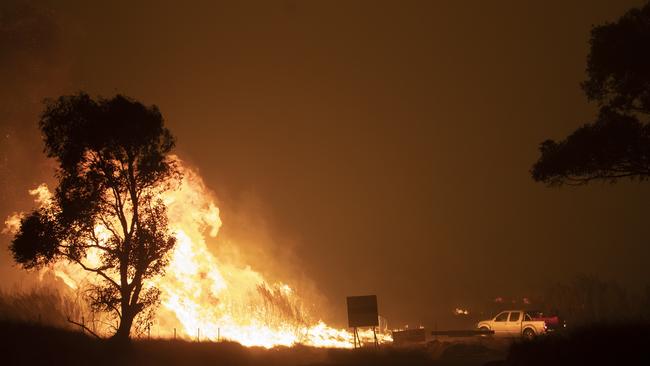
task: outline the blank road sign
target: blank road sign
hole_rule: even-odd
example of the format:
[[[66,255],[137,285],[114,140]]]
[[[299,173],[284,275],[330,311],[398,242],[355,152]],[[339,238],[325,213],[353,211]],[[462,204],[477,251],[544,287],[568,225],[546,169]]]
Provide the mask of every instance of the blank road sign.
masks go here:
[[[377,295],[370,295],[368,296],[355,296],[347,297],[347,301],[348,319],[349,327],[353,327],[378,326],[378,316]]]

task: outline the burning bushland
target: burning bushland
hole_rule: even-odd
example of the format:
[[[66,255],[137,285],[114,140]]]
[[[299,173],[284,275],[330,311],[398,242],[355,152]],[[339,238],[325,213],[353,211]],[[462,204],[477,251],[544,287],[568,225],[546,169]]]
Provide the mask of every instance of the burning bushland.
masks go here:
[[[171,153],[175,142],[156,107],[148,107],[124,97],[94,100],[84,93],[48,102],[40,123],[48,156],[57,160],[59,185],[52,193],[44,184],[30,191],[38,207],[33,212],[16,214],[7,220],[7,228],[16,235],[11,248],[17,262],[26,268],[52,273],[70,289],[81,293],[90,312],[81,325],[101,336],[128,338],[132,330],[160,337],[217,340],[226,338],[248,346],[305,345],[335,347],[352,347],[352,335],[347,331],[330,327],[312,315],[310,310],[290,286],[281,282],[269,281],[260,273],[247,266],[220,261],[208,248],[207,239],[216,237],[222,224],[216,202],[198,174]]]

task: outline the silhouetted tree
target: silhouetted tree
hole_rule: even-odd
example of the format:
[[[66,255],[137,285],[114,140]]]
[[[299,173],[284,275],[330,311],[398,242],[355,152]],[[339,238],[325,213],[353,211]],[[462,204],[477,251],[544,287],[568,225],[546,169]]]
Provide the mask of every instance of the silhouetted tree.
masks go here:
[[[16,261],[26,268],[40,267],[54,261],[67,260],[96,275],[99,279],[87,291],[92,309],[111,313],[120,319],[114,338],[127,340],[136,317],[154,308],[159,303],[159,290],[147,283],[147,279],[162,274],[168,261],[168,252],[175,246],[175,239],[169,232],[165,206],[160,197],[161,192],[172,188],[180,174],[168,156],[174,145],[174,138],[164,126],[161,114],[155,106],[148,107],[123,96],[94,100],[84,93],[48,101],[39,125],[45,142],[45,152],[58,163],[57,175],[58,183],[52,202],[24,217],[10,248]],[[86,256],[91,252],[96,259],[92,260]]]
[[[551,185],[572,184],[576,185],[585,184],[593,180],[603,180],[613,182],[621,178],[645,180],[650,177],[650,128],[648,124],[650,117],[650,2],[642,7],[630,10],[616,22],[594,27],[591,32],[590,51],[587,62],[587,80],[581,84],[588,100],[597,103],[600,110],[596,120],[579,128],[565,139],[558,142],[551,140],[544,141],[540,147],[541,156],[531,170],[533,179]]]

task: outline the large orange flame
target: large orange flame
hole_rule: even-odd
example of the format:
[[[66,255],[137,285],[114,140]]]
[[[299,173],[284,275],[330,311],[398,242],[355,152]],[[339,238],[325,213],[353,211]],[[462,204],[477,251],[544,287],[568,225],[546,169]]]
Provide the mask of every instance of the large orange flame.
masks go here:
[[[271,347],[280,345],[287,346],[298,344],[321,347],[349,348],[353,346],[352,332],[331,327],[320,320],[315,320],[300,298],[289,285],[279,282],[270,282],[260,273],[247,266],[220,262],[208,248],[206,237],[216,237],[222,224],[214,197],[196,172],[184,166],[181,160],[175,157],[183,175],[179,188],[162,194],[167,207],[170,227],[175,234],[177,241],[164,276],[155,279],[150,283],[160,289],[162,305],[157,315],[158,332],[154,332],[154,336],[171,337],[176,334],[175,329],[179,328],[178,336],[186,339],[221,340],[235,341],[247,346]],[[97,281],[94,277],[73,264],[58,263],[48,268],[70,288],[75,289],[82,287],[86,281]],[[29,192],[39,205],[50,205],[52,195],[44,184]],[[14,214],[6,220],[6,231],[16,231],[21,214]],[[371,330],[360,331],[360,337],[371,343],[374,336]],[[98,261],[97,253],[89,252],[85,259],[90,266]],[[389,334],[378,333],[380,342],[392,341]],[[106,230],[101,227],[96,227],[97,236],[107,235]]]

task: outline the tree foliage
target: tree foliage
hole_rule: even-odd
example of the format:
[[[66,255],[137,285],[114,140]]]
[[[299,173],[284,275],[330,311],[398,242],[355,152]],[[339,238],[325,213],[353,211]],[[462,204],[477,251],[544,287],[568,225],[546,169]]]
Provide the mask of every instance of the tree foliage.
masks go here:
[[[26,268],[39,267],[60,260],[71,262],[96,275],[100,279],[92,284],[88,292],[90,303],[95,310],[111,313],[120,320],[115,336],[119,338],[128,338],[133,323],[138,315],[145,314],[159,302],[159,291],[146,281],[163,272],[168,260],[168,254],[175,244],[175,239],[168,227],[166,208],[159,194],[172,188],[180,175],[169,154],[174,146],[174,140],[169,130],[164,127],[162,115],[155,106],[149,107],[120,95],[110,99],[94,99],[82,93],[47,101],[39,125],[44,139],[46,156],[56,159],[58,184],[52,202],[25,216],[10,248],[16,261]],[[90,260],[89,254],[93,254],[94,260]]]
[[[647,180],[650,176],[650,73],[650,2],[642,7],[630,10],[616,22],[594,27],[591,32],[590,53],[587,60],[587,80],[581,84],[588,100],[598,104],[599,112],[595,121],[582,126],[562,141],[546,140],[540,146],[541,156],[531,169],[532,179],[551,185],[574,184],[585,184],[594,180],[616,181],[621,178]]]

